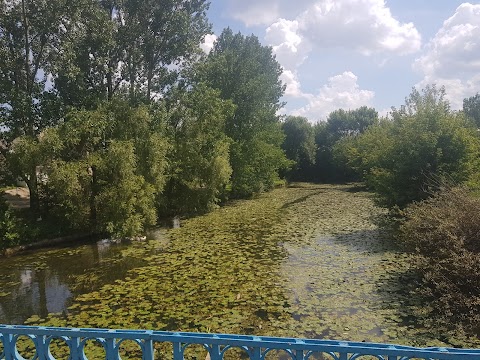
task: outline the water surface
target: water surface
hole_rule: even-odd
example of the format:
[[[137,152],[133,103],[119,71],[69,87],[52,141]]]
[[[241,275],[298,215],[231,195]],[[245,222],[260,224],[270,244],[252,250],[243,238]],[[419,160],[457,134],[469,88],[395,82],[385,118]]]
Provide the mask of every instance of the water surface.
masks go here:
[[[408,294],[407,287],[414,281],[410,269],[411,258],[397,250],[390,234],[377,226],[375,219],[384,213],[372,203],[371,195],[352,186],[341,186],[301,184],[285,189],[279,189],[252,200],[235,202],[206,215],[182,221],[182,226],[150,235],[147,241],[127,243],[105,241],[65,248],[47,249],[0,260],[0,323],[20,323],[78,327],[138,328],[321,338],[398,343],[421,346],[462,344],[474,346],[476,341],[456,334],[437,334],[419,321],[423,305]]]

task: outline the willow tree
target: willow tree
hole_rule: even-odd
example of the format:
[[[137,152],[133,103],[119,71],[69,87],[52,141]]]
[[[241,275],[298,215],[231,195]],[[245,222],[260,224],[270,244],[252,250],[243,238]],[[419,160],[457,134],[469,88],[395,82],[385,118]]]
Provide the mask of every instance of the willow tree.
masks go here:
[[[185,213],[196,213],[209,210],[220,201],[232,171],[229,162],[229,150],[231,141],[225,134],[225,127],[226,119],[232,115],[234,107],[231,101],[220,99],[218,90],[212,89],[201,83],[195,85],[187,91],[180,90],[171,96],[169,110],[169,126],[173,147],[169,155],[170,161],[171,176],[167,184],[165,194],[166,198],[165,205],[169,206],[168,212]]]

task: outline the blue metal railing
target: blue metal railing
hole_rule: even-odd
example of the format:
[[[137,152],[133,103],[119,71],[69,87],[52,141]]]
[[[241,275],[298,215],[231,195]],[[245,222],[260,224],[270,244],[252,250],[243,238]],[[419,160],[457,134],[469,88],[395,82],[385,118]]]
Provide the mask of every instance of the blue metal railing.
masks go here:
[[[129,341],[137,344],[141,360],[173,358],[173,360],[184,360],[186,350],[193,344],[198,344],[207,351],[207,360],[222,360],[228,350],[239,349],[252,360],[264,360],[281,357],[286,360],[310,360],[319,359],[344,360],[367,359],[371,358],[383,360],[430,359],[480,359],[480,349],[418,348],[394,345],[323,340],[314,340],[257,336],[214,334],[136,330],[118,330],[42,327],[6,325],[0,325],[0,359],[10,360],[25,359],[20,353],[18,343],[26,340],[32,344],[29,359],[37,360],[54,360],[51,347],[55,340],[63,341],[68,347],[68,360],[101,359],[97,357],[86,358],[85,351],[86,342],[94,340],[100,345],[105,355],[100,357],[109,360],[119,360],[122,343]],[[162,354],[157,348],[160,343],[170,343],[171,354]]]

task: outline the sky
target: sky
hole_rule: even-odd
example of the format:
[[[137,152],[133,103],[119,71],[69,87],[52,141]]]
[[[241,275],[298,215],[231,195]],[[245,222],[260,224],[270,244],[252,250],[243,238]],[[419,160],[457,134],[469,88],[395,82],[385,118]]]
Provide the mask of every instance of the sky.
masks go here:
[[[204,47],[207,51],[226,26],[245,35],[255,34],[264,45],[271,46],[278,62],[283,66],[282,80],[287,86],[283,100],[287,103],[282,112],[288,115],[306,116],[311,122],[325,121],[329,113],[337,109],[355,109],[364,105],[373,107],[382,115],[386,115],[392,106],[399,107],[415,86],[419,90],[430,84],[445,87],[452,109],[461,109],[464,98],[480,93],[480,1],[467,2],[454,0],[212,0],[208,15],[214,32],[206,37]]]

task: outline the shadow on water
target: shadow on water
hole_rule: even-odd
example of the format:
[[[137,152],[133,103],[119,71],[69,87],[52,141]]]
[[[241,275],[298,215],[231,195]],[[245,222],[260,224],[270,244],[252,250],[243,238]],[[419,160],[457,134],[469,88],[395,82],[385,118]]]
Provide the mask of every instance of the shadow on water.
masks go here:
[[[375,229],[367,229],[363,230],[360,230],[339,234],[328,238],[335,243],[342,246],[347,247],[352,251],[366,254],[370,254],[392,252],[400,252],[400,248],[395,244],[389,232],[385,230]]]
[[[309,199],[310,198],[315,196],[326,191],[322,190],[319,190],[319,191],[312,192],[312,193],[294,200],[295,201],[288,202],[284,204],[281,208],[283,210],[292,206],[303,202]]]

